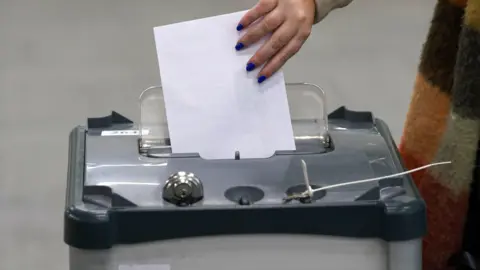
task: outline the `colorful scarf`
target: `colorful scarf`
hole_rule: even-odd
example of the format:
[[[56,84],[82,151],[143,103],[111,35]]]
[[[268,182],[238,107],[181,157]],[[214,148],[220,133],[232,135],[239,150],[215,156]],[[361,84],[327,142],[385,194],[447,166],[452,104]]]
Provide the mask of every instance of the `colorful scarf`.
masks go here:
[[[408,170],[438,161],[452,161],[451,165],[434,167],[428,170],[415,173],[413,177],[427,205],[428,235],[424,238],[423,257],[423,270],[448,270],[447,262],[450,257],[461,249],[463,232],[468,209],[469,196],[476,160],[480,128],[480,0],[439,0],[436,5],[428,36],[424,45],[413,94],[400,146],[400,150]]]

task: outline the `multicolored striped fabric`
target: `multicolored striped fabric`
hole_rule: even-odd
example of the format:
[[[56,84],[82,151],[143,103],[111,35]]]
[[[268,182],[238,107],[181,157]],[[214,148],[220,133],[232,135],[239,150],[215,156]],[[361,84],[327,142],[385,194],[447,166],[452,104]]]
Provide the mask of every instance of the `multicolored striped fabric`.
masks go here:
[[[424,239],[423,262],[423,270],[448,270],[447,261],[451,255],[460,250],[461,246],[465,220],[467,214],[471,182],[472,183],[480,132],[480,0],[439,0],[436,5],[429,32],[423,50],[402,140],[399,148],[408,169],[410,169],[438,161],[452,161],[451,165],[434,167],[428,170],[415,173],[413,177],[427,205],[428,225],[428,234]]]

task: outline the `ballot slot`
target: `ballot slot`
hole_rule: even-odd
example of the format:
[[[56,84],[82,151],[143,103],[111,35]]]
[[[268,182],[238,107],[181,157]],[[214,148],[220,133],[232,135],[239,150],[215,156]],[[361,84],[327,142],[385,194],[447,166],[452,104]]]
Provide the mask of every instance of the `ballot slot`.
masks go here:
[[[328,123],[326,103],[326,95],[323,89],[314,84],[306,83],[287,83],[286,87],[293,130],[296,148],[296,151],[277,151],[275,155],[298,154],[318,154],[327,152],[332,150],[333,145],[328,130]],[[153,86],[144,90],[139,97],[141,116],[139,127],[141,131],[138,140],[139,154],[152,158],[189,157],[199,157],[199,153],[181,154],[173,154],[169,136],[168,124],[165,107],[165,102],[161,86]],[[232,160],[237,160],[241,159],[241,152],[232,153]]]

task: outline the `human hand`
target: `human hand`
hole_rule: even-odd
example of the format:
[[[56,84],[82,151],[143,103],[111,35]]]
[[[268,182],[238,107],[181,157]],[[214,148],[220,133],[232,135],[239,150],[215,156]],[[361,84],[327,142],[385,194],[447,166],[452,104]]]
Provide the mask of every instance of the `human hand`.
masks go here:
[[[259,0],[256,6],[249,10],[240,21],[237,27],[238,32],[246,28],[246,33],[243,35],[235,46],[236,50],[241,50],[246,47],[255,43],[272,32],[272,36],[269,39],[252,57],[246,65],[246,70],[251,71],[258,67],[264,65],[257,76],[258,83],[261,83],[271,76],[277,71],[294,55],[300,50],[304,43],[310,35],[312,27],[315,21],[316,9],[316,5],[315,0]],[[263,17],[263,19],[257,24],[252,23]]]

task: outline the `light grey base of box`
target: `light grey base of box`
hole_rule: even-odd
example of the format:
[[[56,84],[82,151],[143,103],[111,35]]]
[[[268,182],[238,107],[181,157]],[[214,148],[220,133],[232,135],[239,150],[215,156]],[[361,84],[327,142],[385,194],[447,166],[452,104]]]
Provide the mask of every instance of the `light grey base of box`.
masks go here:
[[[126,245],[115,247],[109,250],[95,251],[70,248],[70,270],[219,270],[223,269],[234,270],[259,269],[266,270],[382,270],[421,270],[422,243],[421,239],[399,242],[387,242],[377,239],[362,239],[319,236],[277,235],[244,235],[242,236],[225,236],[178,239],[145,244]]]

